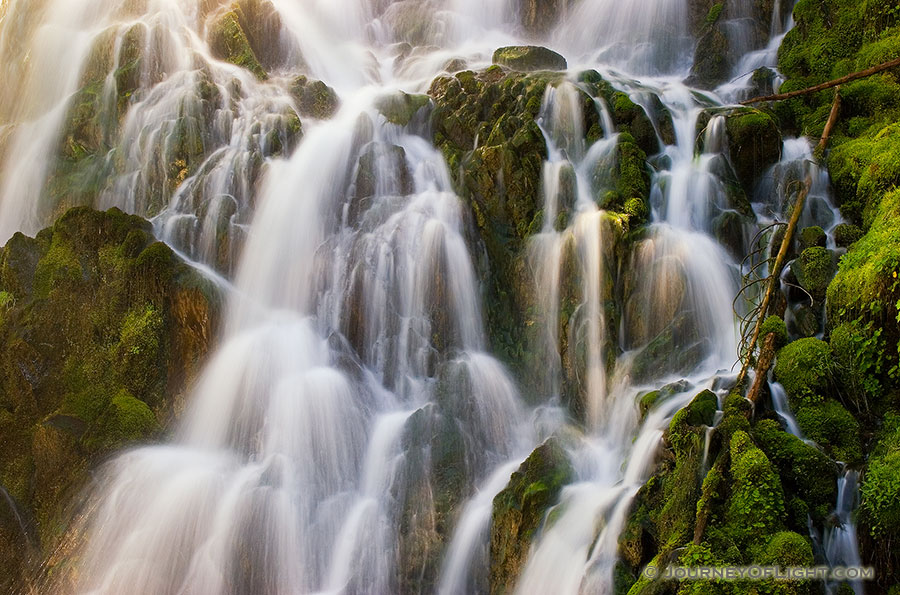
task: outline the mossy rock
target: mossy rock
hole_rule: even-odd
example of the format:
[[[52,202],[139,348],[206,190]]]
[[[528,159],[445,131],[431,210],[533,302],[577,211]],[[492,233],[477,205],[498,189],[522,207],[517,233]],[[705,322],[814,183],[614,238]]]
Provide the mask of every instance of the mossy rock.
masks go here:
[[[818,226],[812,226],[802,229],[798,238],[801,251],[808,248],[819,247],[826,248],[827,237],[823,229]]]
[[[829,399],[822,403],[805,405],[796,412],[797,423],[804,435],[815,442],[830,456],[835,460],[845,462],[852,465],[859,463],[863,458],[860,437],[860,426],[856,419],[841,404],[834,400]]]
[[[300,115],[320,119],[327,119],[332,117],[338,110],[340,102],[336,92],[322,81],[309,80],[306,76],[301,75],[294,78],[291,82],[289,89],[296,102]]]
[[[552,70],[559,71],[566,70],[568,66],[564,57],[553,51],[540,46],[510,46],[497,49],[493,55],[493,63],[507,67],[513,70],[526,72],[544,70]]]
[[[250,71],[260,80],[268,79],[268,74],[259,61],[241,24],[242,15],[238,7],[220,14],[210,26],[208,33],[210,48],[213,55],[218,58]]]
[[[741,108],[726,115],[726,127],[728,135],[730,159],[739,180],[745,190],[749,193],[756,182],[770,166],[776,163],[781,158],[782,139],[781,132],[775,120],[768,114],[759,110],[748,108]]]
[[[795,409],[804,404],[810,403],[814,404],[822,401],[822,395],[828,394],[833,368],[832,353],[828,344],[817,338],[803,338],[790,343],[778,351],[775,369],[775,377],[785,388]]]
[[[430,99],[428,95],[413,95],[402,92],[390,94],[385,96],[376,101],[376,108],[385,118],[389,122],[400,126],[404,126],[408,125],[415,115],[426,106],[430,104]]]
[[[730,474],[733,481],[732,490],[725,516],[727,531],[739,546],[748,547],[756,547],[768,535],[773,533],[781,528],[786,517],[783,492],[780,479],[771,462],[762,450],[757,447],[746,432],[738,431],[732,437],[730,443]]]
[[[35,523],[36,536],[45,554],[56,546],[69,520],[65,513],[69,498],[82,488],[91,470],[118,449],[133,443],[155,439],[181,408],[180,400],[211,343],[220,307],[217,291],[162,243],[154,242],[149,222],[114,209],[103,213],[82,207],[71,210],[33,240],[17,234],[0,254],[0,295],[6,295],[0,318],[0,427],[7,444],[0,454],[0,483],[14,488],[18,504]]]
[[[813,300],[818,304],[823,304],[827,289],[836,269],[832,252],[823,247],[815,246],[805,249],[791,265],[791,269],[800,285],[811,295]]]
[[[759,420],[753,428],[752,434],[758,445],[778,470],[786,496],[800,498],[805,504],[806,509],[817,524],[823,523],[831,512],[836,499],[838,468],[834,461],[818,449],[782,429],[778,422],[770,419]],[[791,518],[793,526],[798,529],[805,528],[808,518]]]
[[[861,228],[855,225],[847,223],[840,223],[833,231],[834,238],[837,246],[843,248],[848,248],[860,239],[861,239],[864,234]]]
[[[543,523],[545,514],[558,499],[563,486],[573,479],[573,471],[565,451],[557,439],[551,438],[536,449],[511,476],[510,483],[494,498],[491,526],[490,561],[490,593],[511,593],[523,567],[533,538]]]
[[[774,333],[775,335],[775,348],[779,349],[788,343],[788,338],[787,329],[784,321],[779,316],[771,315],[765,319],[760,329],[758,341],[760,348],[765,341],[768,335]]]
[[[717,22],[719,14],[716,14],[712,21],[705,27],[698,41],[695,53],[695,59],[689,77],[684,81],[688,85],[703,89],[712,89],[729,79],[731,71],[731,65],[734,59],[729,38],[723,26]],[[721,9],[722,4],[713,6]]]

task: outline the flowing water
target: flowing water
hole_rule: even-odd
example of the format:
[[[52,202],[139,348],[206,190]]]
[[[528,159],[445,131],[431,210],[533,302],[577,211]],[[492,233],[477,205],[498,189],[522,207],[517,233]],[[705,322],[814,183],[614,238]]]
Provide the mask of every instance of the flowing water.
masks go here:
[[[0,91],[0,240],[19,230],[32,234],[68,205],[45,182],[63,163],[55,155],[78,150],[67,122],[88,84],[102,109],[89,136],[101,150],[87,173],[96,207],[116,207],[152,218],[158,235],[183,254],[233,280],[223,335],[169,444],[133,450],[115,459],[104,473],[74,590],[95,594],[132,593],[472,592],[486,590],[491,502],[532,449],[552,434],[564,435],[576,478],[563,491],[555,518],[536,538],[517,587],[520,593],[609,593],[619,534],[632,499],[651,472],[662,434],[673,414],[703,388],[719,387],[730,374],[738,347],[732,301],[740,282],[739,259],[758,222],[742,219],[736,251],[715,241],[718,222],[735,211],[725,184],[727,137],[722,116],[712,117],[698,145],[697,126],[705,102],[680,83],[690,70],[692,47],[688,2],[586,0],[559,4],[560,20],[543,39],[580,67],[595,68],[639,105],[664,105],[672,116],[675,138],[652,159],[651,224],[624,266],[616,261],[621,222],[599,207],[619,140],[604,102],[594,104],[606,136],[589,145],[585,139],[582,94],[574,77],[547,89],[538,123],[549,147],[543,170],[544,227],[529,240],[529,261],[538,291],[536,351],[545,356],[537,385],[538,403],[526,404],[513,377],[489,351],[469,215],[421,113],[404,126],[389,122],[377,106],[400,91],[421,93],[452,58],[485,67],[494,48],[525,40],[518,3],[508,1],[271,0],[279,27],[267,33],[267,80],[214,58],[209,26],[222,3],[211,0],[10,0],[0,27],[0,60],[11,83]],[[335,88],[341,105],[329,120],[304,115],[299,140],[292,88],[300,71]],[[583,420],[574,423],[560,402],[568,377],[563,360],[580,362],[576,391],[584,400]],[[681,378],[690,380],[640,421],[634,398],[643,392]],[[741,31],[743,13],[735,17],[734,36],[747,64],[773,65],[773,54]],[[779,211],[788,190],[775,186],[753,205],[762,221]],[[560,311],[574,282],[577,302],[567,328],[568,353],[560,353]],[[605,305],[626,285],[621,328],[613,328]],[[798,142],[788,140],[782,170],[806,158]],[[650,342],[665,332],[676,338],[662,355],[651,353]],[[448,492],[458,494],[453,518],[445,518]],[[719,89],[723,98],[737,97],[741,83]],[[809,216],[817,221],[828,213],[813,200]],[[97,67],[96,47],[108,48],[109,61]],[[123,107],[117,98],[126,78],[131,94]],[[785,30],[773,18],[770,44]]]

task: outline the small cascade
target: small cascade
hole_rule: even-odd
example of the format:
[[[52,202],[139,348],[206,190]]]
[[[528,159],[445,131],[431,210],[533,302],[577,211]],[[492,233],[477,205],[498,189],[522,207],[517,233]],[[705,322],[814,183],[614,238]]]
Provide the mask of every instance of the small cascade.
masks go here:
[[[647,75],[680,74],[689,70],[694,41],[689,31],[689,3],[681,1],[651,0],[638,4],[622,3],[615,0],[595,0],[575,4],[552,38],[555,44],[575,55],[589,55],[592,63],[614,64],[631,73]]]
[[[773,408],[784,423],[788,431],[799,438],[804,439],[802,432],[799,427],[788,403],[787,394],[783,386],[779,383],[770,380],[768,385],[772,400]]]
[[[858,472],[854,470],[844,469],[838,481],[838,493],[836,506],[833,515],[833,525],[825,529],[824,546],[825,554],[830,566],[861,567],[856,530],[855,513],[859,503]],[[856,595],[862,595],[864,591],[861,579],[848,582]],[[838,592],[840,584],[829,584],[827,588],[828,595]]]

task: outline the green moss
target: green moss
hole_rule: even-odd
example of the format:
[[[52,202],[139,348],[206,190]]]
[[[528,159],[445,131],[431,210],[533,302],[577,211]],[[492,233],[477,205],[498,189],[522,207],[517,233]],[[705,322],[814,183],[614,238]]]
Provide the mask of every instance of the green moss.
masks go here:
[[[804,502],[803,512],[810,514],[816,523],[822,523],[832,511],[836,497],[837,465],[818,449],[783,430],[775,420],[761,420],[754,426],[752,434],[759,446],[778,470],[786,495],[799,498]],[[799,529],[805,528],[807,521],[806,513],[792,519],[792,526]]]
[[[867,517],[871,519],[870,528],[872,537],[884,537],[897,534],[900,529],[900,452],[894,451],[885,456],[873,459],[869,464],[862,490],[862,506]]]
[[[796,409],[803,404],[822,402],[822,395],[827,394],[833,366],[831,349],[826,342],[813,338],[806,338],[791,342],[778,352],[775,368],[775,377],[785,388],[791,400],[792,406]]]
[[[159,426],[155,416],[145,403],[135,398],[129,393],[123,389],[112,398],[109,404],[88,432],[84,439],[85,445],[89,450],[108,449],[120,447],[125,444],[145,439],[158,430]]]
[[[862,460],[862,450],[859,433],[860,429],[859,424],[853,416],[839,403],[833,400],[828,400],[820,404],[803,406],[796,414],[797,423],[805,435],[823,448],[824,452],[835,460],[855,464]]]
[[[824,302],[827,288],[834,274],[835,269],[831,252],[823,247],[814,246],[806,249],[800,255],[792,264],[792,269],[799,283],[812,297],[816,303]]]
[[[198,289],[204,283],[163,244],[153,244],[150,223],[115,209],[102,213],[79,207],[71,210],[32,241],[21,236],[11,239],[0,255],[0,296],[15,296],[5,301],[0,320],[0,430],[5,445],[0,451],[0,482],[10,482],[24,511],[36,520],[43,553],[54,550],[66,526],[64,507],[88,478],[87,472],[125,443],[151,438],[160,428],[154,408],[165,421],[172,417],[176,398],[190,380],[193,367],[201,359],[212,333],[215,311],[211,298]]]
[[[426,95],[412,95],[400,92],[401,93],[392,94],[385,96],[376,102],[376,109],[391,123],[402,126],[409,124],[415,114],[424,107],[430,104],[430,98]]]
[[[782,525],[785,515],[784,498],[780,480],[771,463],[762,450],[755,446],[747,433],[741,431],[734,433],[730,443],[731,466],[730,473],[734,482],[726,514],[728,529],[735,541],[745,547],[758,545],[765,536],[778,530]]]
[[[825,247],[827,239],[824,230],[818,226],[811,226],[801,230],[799,237],[799,241],[801,249],[802,250],[813,247]]]
[[[720,3],[713,4],[708,12],[704,23],[708,26],[715,24],[718,20],[722,12],[724,5],[721,1]]]
[[[842,223],[835,227],[833,233],[836,245],[843,248],[848,248],[860,239],[861,239],[864,233],[858,226],[847,223]]]
[[[864,229],[869,229],[878,213],[881,197],[900,183],[900,124],[892,124],[875,131],[866,133],[863,137],[848,141],[833,149],[829,155],[828,164],[833,182],[841,202],[841,213],[855,223],[861,223]]]
[[[687,426],[699,427],[712,425],[715,414],[718,409],[718,399],[715,394],[707,389],[694,397],[690,403],[678,411],[673,417],[669,427],[669,438],[677,450],[683,438],[682,434]]]
[[[749,191],[765,170],[780,159],[782,140],[781,132],[775,120],[767,113],[757,110],[747,108],[733,111],[726,115],[726,128],[729,140],[730,159],[739,180],[745,189]]]
[[[767,336],[773,332],[775,335],[775,348],[779,349],[787,344],[788,338],[786,325],[780,317],[771,314],[763,323],[760,328],[759,338],[758,342],[761,347]]]

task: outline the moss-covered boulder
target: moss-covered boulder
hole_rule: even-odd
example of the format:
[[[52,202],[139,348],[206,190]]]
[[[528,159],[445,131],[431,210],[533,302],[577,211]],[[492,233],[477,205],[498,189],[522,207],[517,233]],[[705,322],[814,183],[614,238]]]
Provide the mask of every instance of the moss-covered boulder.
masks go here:
[[[512,593],[519,575],[524,565],[533,538],[544,522],[545,514],[558,500],[562,487],[572,479],[573,471],[565,451],[557,439],[551,438],[536,449],[511,476],[509,484],[494,498],[491,526],[490,565],[490,590],[492,594]]]
[[[340,103],[336,92],[322,81],[310,80],[305,76],[301,75],[294,78],[291,82],[289,89],[296,102],[299,115],[321,119],[331,118],[337,111]]]
[[[712,89],[729,78],[734,57],[725,28],[719,21],[722,4],[716,4],[710,12],[710,20],[702,32],[697,44],[694,61],[689,77],[685,80],[686,84],[703,89]]]
[[[768,534],[775,532],[784,521],[785,517],[784,495],[779,477],[771,462],[762,450],[757,447],[747,433],[740,431],[731,436],[730,453],[731,462],[730,473],[733,480],[732,491],[725,517],[732,538],[739,547],[758,547]]]
[[[507,67],[513,70],[526,72],[544,70],[562,71],[567,69],[568,65],[564,57],[553,51],[540,46],[509,46],[497,49],[493,55],[493,63]]]
[[[241,10],[237,7],[218,16],[210,27],[208,34],[211,51],[215,57],[250,71],[258,78],[262,80],[268,78],[268,74],[259,61],[244,30],[241,25]]]
[[[834,228],[833,233],[836,245],[841,248],[848,248],[861,238],[864,235],[862,230],[856,225],[848,223],[841,223]]]
[[[830,346],[822,340],[814,338],[804,338],[790,343],[778,352],[774,373],[776,380],[784,386],[795,409],[804,404],[821,402],[824,395],[828,394],[833,368]]]
[[[261,79],[267,79],[269,71],[286,65],[293,59],[298,62],[299,50],[289,37],[282,34],[283,27],[280,15],[271,0],[235,0],[218,11],[207,24],[207,36],[213,56],[232,63],[248,70]]]
[[[823,229],[818,226],[810,226],[801,230],[798,239],[801,251],[813,247],[826,247],[827,241],[827,237]]]
[[[749,193],[760,176],[781,157],[782,139],[781,132],[775,120],[769,114],[749,107],[731,111],[726,116],[726,126],[730,159],[739,180],[745,190]]]
[[[793,261],[791,268],[800,286],[807,291],[816,304],[823,304],[828,286],[835,272],[834,258],[831,252],[824,247],[814,246],[805,249],[798,258]]]
[[[762,419],[753,428],[752,435],[759,446],[778,470],[787,499],[786,503],[791,526],[801,530],[806,527],[810,514],[817,525],[821,525],[832,511],[836,498],[838,468],[835,462],[818,449],[782,429],[778,422],[770,419]],[[801,502],[793,502],[796,498]]]
[[[0,296],[5,296],[0,325],[0,430],[5,441],[0,456],[0,485],[34,525],[34,546],[50,552],[66,527],[65,505],[87,480],[89,471],[113,451],[135,442],[153,440],[177,414],[187,384],[195,374],[214,336],[219,307],[216,290],[163,244],[154,241],[149,223],[114,209],[104,213],[81,208],[71,210],[32,240],[17,233],[0,253]],[[0,530],[0,552],[25,553],[21,535]],[[14,568],[16,560],[0,559],[0,568]]]
[[[821,447],[823,451],[837,461],[845,462],[854,465],[862,461],[862,450],[859,424],[850,412],[838,402],[832,399],[828,399],[824,403],[803,406],[796,414],[797,423],[804,435]]]

